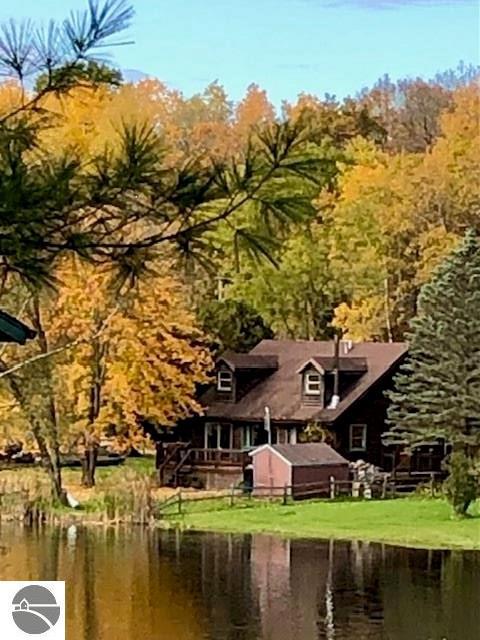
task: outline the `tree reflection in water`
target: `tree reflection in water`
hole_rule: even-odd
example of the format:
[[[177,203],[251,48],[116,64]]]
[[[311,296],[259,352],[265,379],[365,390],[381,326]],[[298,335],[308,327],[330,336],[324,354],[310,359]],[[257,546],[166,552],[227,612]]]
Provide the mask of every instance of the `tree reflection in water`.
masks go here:
[[[67,637],[71,640],[324,640],[478,640],[480,625],[480,552],[415,550],[358,542],[289,540],[267,535],[245,536],[116,529],[25,529],[4,525],[0,531],[0,579],[64,579],[67,583]]]

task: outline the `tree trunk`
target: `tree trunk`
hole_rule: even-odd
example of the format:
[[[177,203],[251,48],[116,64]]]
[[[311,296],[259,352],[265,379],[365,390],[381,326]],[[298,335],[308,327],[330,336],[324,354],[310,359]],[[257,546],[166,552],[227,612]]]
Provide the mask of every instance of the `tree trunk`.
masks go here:
[[[64,505],[68,504],[67,500],[66,491],[63,489],[60,460],[60,438],[56,400],[50,362],[44,362],[42,365],[43,372],[46,377],[48,385],[48,406],[47,410],[48,420],[48,440],[46,441],[42,434],[40,424],[37,430],[36,439],[40,449],[42,456],[46,463],[51,482],[53,498],[60,501]],[[42,317],[39,296],[33,296],[33,315],[32,320],[35,328],[38,334],[38,340],[40,347],[42,353],[49,353],[49,346],[47,336],[42,323]],[[43,441],[43,451],[40,445],[40,441]]]
[[[32,425],[32,430],[40,452],[42,463],[48,474],[50,481],[52,498],[59,501],[62,505],[67,505],[67,499],[66,492],[63,488],[62,483],[60,460],[59,452],[56,448],[52,451],[50,451],[38,425]]]
[[[50,479],[51,485],[52,499],[59,501],[63,506],[68,506],[67,495],[64,487],[63,489],[60,462],[56,453],[54,453],[43,460]]]
[[[90,488],[95,486],[95,479],[96,465],[98,453],[98,447],[94,444],[87,447],[85,451],[84,455],[82,459],[82,486]]]
[[[60,462],[60,457],[58,443],[53,443],[53,447],[49,448],[43,431],[41,422],[39,422],[37,414],[30,411],[30,399],[24,390],[22,381],[11,375],[8,379],[11,390],[19,405],[24,409],[26,414],[30,419],[31,429],[39,450],[43,466],[47,471],[50,481],[52,498],[59,501],[63,506],[67,504],[66,492],[63,489]],[[2,368],[4,363],[1,363]]]
[[[390,293],[389,279],[387,274],[384,280],[384,303],[385,315],[386,327],[388,342],[393,342],[393,336],[391,316]]]
[[[107,346],[97,337],[93,342],[92,376],[88,417],[89,425],[85,438],[86,444],[84,455],[82,461],[82,485],[86,487],[91,487],[95,486],[95,475],[98,452],[98,444],[95,439],[95,424],[100,412],[102,387],[105,377],[105,359]],[[99,314],[95,310],[95,323],[98,330],[102,323]]]

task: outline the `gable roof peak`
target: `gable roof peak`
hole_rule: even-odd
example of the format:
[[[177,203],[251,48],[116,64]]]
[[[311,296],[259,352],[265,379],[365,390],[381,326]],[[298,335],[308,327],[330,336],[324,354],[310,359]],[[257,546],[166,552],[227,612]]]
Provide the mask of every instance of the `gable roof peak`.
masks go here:
[[[304,372],[307,368],[312,368],[322,375],[326,374],[325,373],[325,369],[322,365],[318,360],[318,359],[312,357],[302,364],[302,365],[297,371],[298,375]]]

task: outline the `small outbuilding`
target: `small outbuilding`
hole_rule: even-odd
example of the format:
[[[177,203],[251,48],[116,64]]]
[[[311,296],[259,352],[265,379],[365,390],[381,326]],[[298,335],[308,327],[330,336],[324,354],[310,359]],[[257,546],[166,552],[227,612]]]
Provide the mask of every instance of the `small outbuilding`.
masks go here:
[[[330,446],[325,443],[301,443],[297,444],[267,444],[259,447],[250,453],[253,466],[253,492],[258,495],[282,495],[286,486],[293,497],[303,497],[328,494],[330,481],[332,477],[337,482],[345,482],[349,480],[349,462]]]

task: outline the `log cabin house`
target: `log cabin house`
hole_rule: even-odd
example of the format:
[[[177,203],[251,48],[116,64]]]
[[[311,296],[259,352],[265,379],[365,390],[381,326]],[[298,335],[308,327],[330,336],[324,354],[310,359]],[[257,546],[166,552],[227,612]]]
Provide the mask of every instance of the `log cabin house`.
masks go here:
[[[223,488],[250,479],[251,466],[248,452],[264,444],[293,444],[303,439],[308,427],[322,434],[324,440],[349,461],[363,459],[389,472],[402,466],[409,470],[428,471],[438,469],[440,464],[438,448],[428,446],[405,458],[398,447],[387,447],[382,444],[382,435],[386,428],[386,415],[388,402],[384,392],[392,387],[392,379],[407,354],[406,344],[339,341],[263,340],[248,353],[225,352],[216,362],[215,381],[200,397],[205,413],[184,421],[175,428],[175,442],[159,442],[157,449],[157,466],[161,481],[166,484],[188,484],[209,488]]]

